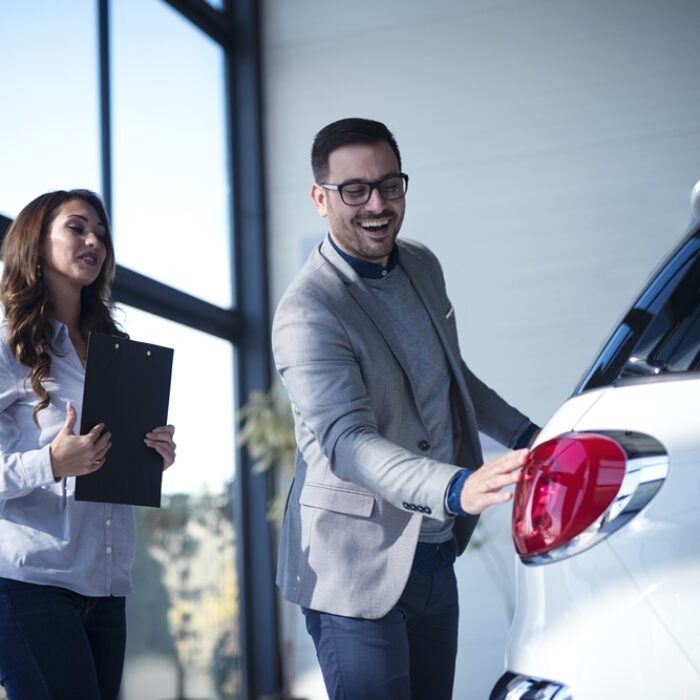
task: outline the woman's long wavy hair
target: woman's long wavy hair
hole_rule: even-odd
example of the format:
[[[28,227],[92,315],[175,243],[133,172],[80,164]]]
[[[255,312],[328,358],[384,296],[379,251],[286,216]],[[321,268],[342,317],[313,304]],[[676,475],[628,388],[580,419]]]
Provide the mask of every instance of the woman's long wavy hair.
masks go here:
[[[2,258],[4,265],[0,287],[0,298],[8,327],[7,342],[17,361],[29,368],[28,378],[39,400],[33,411],[34,419],[38,426],[37,413],[49,405],[49,395],[43,383],[49,375],[51,368],[51,352],[53,308],[49,292],[39,272],[40,248],[50,226],[64,203],[78,199],[94,208],[105,227],[106,258],[97,279],[81,291],[81,331],[85,337],[91,330],[114,335],[125,336],[112,317],[111,285],[116,268],[111,232],[106,212],[99,196],[86,189],[50,192],[39,196],[22,209],[8,230],[2,245]]]

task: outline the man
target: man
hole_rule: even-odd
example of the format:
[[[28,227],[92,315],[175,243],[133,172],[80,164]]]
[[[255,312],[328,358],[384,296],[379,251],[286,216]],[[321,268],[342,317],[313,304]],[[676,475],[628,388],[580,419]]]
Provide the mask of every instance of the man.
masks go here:
[[[453,313],[438,260],[424,245],[397,238],[403,220],[408,177],[401,172],[401,158],[395,139],[382,123],[363,119],[345,119],[326,126],[316,136],[312,150],[313,185],[310,194],[320,215],[328,220],[329,235],[312,254],[282,298],[273,325],[274,359],[292,400],[298,449],[295,475],[282,528],[277,581],[286,599],[301,605],[314,642],[330,699],[350,700],[451,699],[457,644],[458,616],[457,590],[452,563],[464,551],[481,511],[512,497],[501,489],[515,483],[528,451],[522,448],[482,465],[478,429],[510,447],[525,447],[538,427],[473,375],[461,358]]]

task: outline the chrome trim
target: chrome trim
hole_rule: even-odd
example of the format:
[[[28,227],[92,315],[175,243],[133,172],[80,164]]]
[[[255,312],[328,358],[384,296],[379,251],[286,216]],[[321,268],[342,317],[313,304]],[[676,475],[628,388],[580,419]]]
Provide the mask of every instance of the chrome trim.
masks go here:
[[[635,376],[654,376],[670,370],[664,363],[654,364],[643,358],[631,356],[620,373],[620,377]]]
[[[616,498],[604,513],[585,530],[565,544],[540,555],[519,555],[524,564],[542,564],[567,558],[588,549],[607,537],[627,523],[648,504],[660,489],[668,474],[669,468],[669,457],[663,445],[656,439],[646,434],[632,431],[584,431],[567,433],[559,437],[574,437],[578,434],[594,434],[613,439],[626,453],[626,473]]]
[[[691,210],[693,215],[696,219],[700,219],[700,180],[694,186],[691,191],[690,200]]]
[[[507,672],[496,685],[489,696],[489,700],[574,700],[571,690],[564,684],[540,678],[515,674]]]

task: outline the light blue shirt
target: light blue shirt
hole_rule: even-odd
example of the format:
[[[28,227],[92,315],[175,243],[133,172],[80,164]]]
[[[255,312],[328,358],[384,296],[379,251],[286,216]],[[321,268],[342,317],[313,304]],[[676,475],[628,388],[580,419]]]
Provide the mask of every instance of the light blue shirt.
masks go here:
[[[120,596],[131,592],[131,570],[136,540],[132,506],[79,502],[74,499],[75,477],[55,480],[51,467],[49,446],[66,420],[65,403],[69,400],[78,413],[75,432],[79,432],[85,372],[70,340],[66,325],[53,321],[52,360],[50,374],[44,384],[49,394],[51,404],[38,413],[39,429],[33,421],[32,412],[38,400],[28,379],[28,368],[16,361],[7,343],[7,324],[0,325],[0,577],[38,584],[61,586],[87,596]]]

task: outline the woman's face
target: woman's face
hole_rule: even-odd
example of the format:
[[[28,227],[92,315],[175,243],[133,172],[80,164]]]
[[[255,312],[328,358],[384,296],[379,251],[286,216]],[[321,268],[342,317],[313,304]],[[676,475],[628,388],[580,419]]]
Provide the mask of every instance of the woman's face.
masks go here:
[[[53,293],[72,287],[80,289],[93,283],[98,277],[107,256],[106,239],[107,233],[104,223],[94,208],[81,199],[74,199],[66,202],[59,207],[40,245],[40,265],[45,282]]]

